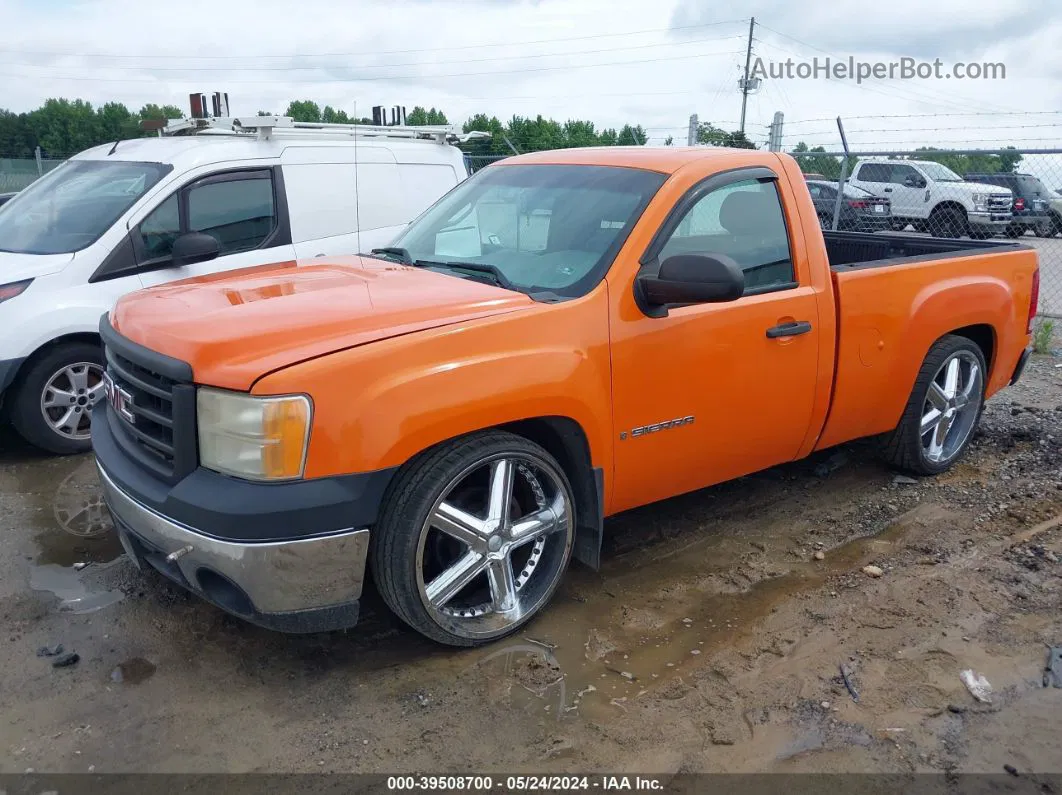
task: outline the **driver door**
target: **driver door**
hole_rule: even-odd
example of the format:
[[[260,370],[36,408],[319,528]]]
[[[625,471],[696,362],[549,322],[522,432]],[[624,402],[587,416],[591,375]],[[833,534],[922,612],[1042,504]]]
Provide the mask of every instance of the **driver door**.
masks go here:
[[[891,198],[892,210],[893,214],[905,217],[926,218],[927,212],[925,179],[916,169],[909,165],[897,163],[889,165],[889,183],[885,189],[885,196]]]
[[[774,177],[764,167],[726,172],[708,178],[679,200],[658,237],[642,257],[642,269],[653,268],[673,254],[724,254],[737,262],[745,276],[745,294],[731,302],[670,306],[664,315],[651,317],[639,309],[629,295],[631,284],[610,284],[610,289],[623,291],[610,321],[613,380],[613,412],[616,436],[613,510],[622,510],[728,480],[796,458],[811,426],[819,380],[820,340],[829,333],[820,322],[821,291],[813,287],[802,241],[791,247],[789,230],[800,227],[794,207],[784,212]],[[790,334],[781,333],[796,323],[802,324]]]

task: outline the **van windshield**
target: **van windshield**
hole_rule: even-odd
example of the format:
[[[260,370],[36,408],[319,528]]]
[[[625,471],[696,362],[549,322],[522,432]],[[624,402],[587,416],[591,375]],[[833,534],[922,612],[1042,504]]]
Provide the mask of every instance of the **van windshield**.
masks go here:
[[[92,244],[172,167],[161,163],[118,161],[70,160],[29,186],[0,208],[0,251],[33,254],[58,254],[75,252]]]
[[[599,282],[646,205],[666,179],[665,174],[632,168],[579,165],[497,165],[484,169],[459,185],[414,222],[392,245],[414,264],[470,278],[488,278],[507,287],[532,294],[544,293],[563,298],[583,295]]]

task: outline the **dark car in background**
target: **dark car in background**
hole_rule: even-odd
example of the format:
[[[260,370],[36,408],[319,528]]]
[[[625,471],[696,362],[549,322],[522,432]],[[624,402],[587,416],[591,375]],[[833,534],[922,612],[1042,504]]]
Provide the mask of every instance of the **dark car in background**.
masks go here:
[[[14,192],[10,192],[8,193],[0,193],[0,206],[2,206],[16,195],[18,195]]]
[[[1049,189],[1035,176],[1028,174],[996,173],[972,173],[964,175],[966,181],[1000,186],[1010,189],[1014,198],[1012,210],[1013,220],[1006,230],[1006,234],[1011,237],[1019,237],[1029,230],[1041,237],[1050,237],[1062,231],[1062,217],[1053,202],[1054,197]]]
[[[891,203],[888,198],[876,196],[869,192],[853,185],[845,184],[843,197],[841,203],[837,229],[848,231],[877,231],[892,228]],[[831,228],[838,192],[838,183],[821,180],[806,180],[822,229]]]

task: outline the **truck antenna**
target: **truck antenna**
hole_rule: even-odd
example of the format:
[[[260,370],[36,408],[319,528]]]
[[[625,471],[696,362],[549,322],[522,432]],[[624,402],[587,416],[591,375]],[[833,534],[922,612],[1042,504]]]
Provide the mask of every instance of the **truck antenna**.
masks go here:
[[[357,104],[355,100],[354,107],[354,117],[353,121],[354,127],[353,135],[354,141],[354,162],[355,202],[356,242],[357,242],[356,249],[359,254],[361,253],[360,234],[360,194],[358,180],[358,136],[357,125],[358,123]]]

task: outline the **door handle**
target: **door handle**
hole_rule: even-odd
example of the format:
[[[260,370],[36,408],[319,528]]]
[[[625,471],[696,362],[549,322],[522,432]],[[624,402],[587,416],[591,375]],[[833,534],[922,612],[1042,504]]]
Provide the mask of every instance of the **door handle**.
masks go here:
[[[766,330],[766,337],[771,339],[795,336],[807,333],[812,330],[812,326],[810,322],[806,321],[795,321],[774,326]]]
[[[893,190],[893,188],[889,187],[887,187],[882,190],[887,193],[891,193]]]

